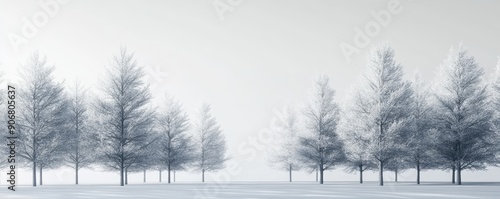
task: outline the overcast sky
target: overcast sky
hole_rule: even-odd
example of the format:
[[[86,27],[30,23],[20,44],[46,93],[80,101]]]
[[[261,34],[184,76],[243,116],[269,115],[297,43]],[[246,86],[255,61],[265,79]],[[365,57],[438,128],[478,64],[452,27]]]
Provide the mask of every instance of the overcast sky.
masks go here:
[[[57,67],[55,74],[58,80],[70,82],[77,77],[91,88],[95,88],[111,58],[123,46],[134,52],[138,63],[144,66],[156,102],[167,92],[176,97],[192,116],[203,102],[211,103],[213,112],[226,135],[233,162],[242,171],[229,177],[233,181],[256,180],[287,180],[287,173],[270,169],[266,161],[265,149],[252,148],[246,143],[267,128],[275,110],[281,110],[284,104],[300,106],[307,100],[313,80],[319,73],[327,74],[331,79],[331,84],[337,92],[336,101],[341,102],[363,71],[371,44],[389,42],[396,52],[396,60],[404,66],[406,74],[410,76],[418,70],[423,78],[432,81],[438,68],[451,48],[462,42],[485,70],[488,78],[494,68],[500,53],[500,22],[499,1],[475,1],[359,0],[254,0],[231,4],[227,0],[137,1],[124,0],[106,1],[65,1],[57,4],[59,8],[53,12],[53,5],[48,11],[38,4],[47,1],[0,0],[0,67],[9,82],[16,83],[17,69],[36,49]],[[80,179],[82,183],[119,183],[118,172],[97,175],[85,170]],[[500,173],[500,169],[493,168],[486,172],[466,172],[462,178],[467,181],[493,181]],[[59,172],[45,172],[44,183],[72,183],[74,174],[67,169]],[[340,169],[326,174],[325,180],[358,180],[357,175],[347,174]],[[422,174],[422,180],[449,180],[451,173],[443,172],[427,172]],[[177,174],[178,180],[200,180],[199,174],[184,173]],[[364,46],[355,43],[360,34],[366,34],[370,45]],[[372,13],[390,13],[390,18],[380,23]],[[296,180],[314,180],[314,175],[302,172],[297,175]],[[237,150],[241,148],[258,152],[256,158],[248,161],[248,154]],[[410,170],[400,176],[400,180],[414,180],[415,172]],[[20,174],[22,184],[30,184],[30,172]],[[340,46],[350,46],[358,52],[347,56]],[[142,173],[130,177],[130,182],[140,182]],[[156,172],[150,172],[148,179],[157,180]],[[367,180],[376,180],[376,174],[368,174]],[[24,31],[31,24],[37,31]],[[392,179],[393,173],[386,173],[387,180]],[[218,10],[213,5],[219,5],[223,10]]]

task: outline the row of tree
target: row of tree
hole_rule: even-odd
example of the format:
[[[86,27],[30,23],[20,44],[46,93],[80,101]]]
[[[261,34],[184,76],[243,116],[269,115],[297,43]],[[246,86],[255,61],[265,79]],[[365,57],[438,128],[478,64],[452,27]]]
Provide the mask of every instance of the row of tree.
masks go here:
[[[48,64],[44,58],[35,53],[28,62],[21,67],[20,75],[21,81],[17,83],[16,130],[18,134],[18,165],[32,168],[33,176],[33,186],[37,186],[37,168],[39,172],[40,185],[43,184],[42,175],[43,169],[55,169],[66,165],[75,169],[75,183],[78,184],[78,171],[86,167],[92,168],[96,167],[120,172],[120,185],[127,184],[127,176],[129,172],[136,172],[154,169],[159,171],[160,179],[162,170],[167,170],[169,184],[171,171],[191,169],[201,172],[203,182],[205,172],[217,171],[224,168],[224,162],[228,159],[226,141],[221,129],[211,111],[210,105],[204,103],[199,111],[199,116],[191,122],[179,102],[166,95],[164,102],[157,107],[152,104],[152,96],[145,81],[143,68],[139,66],[132,53],[123,49],[112,60],[106,75],[96,92],[92,93],[78,82],[68,89],[64,88],[64,82],[57,82],[53,74],[56,67]]]
[[[379,170],[379,184],[383,185],[383,170],[395,171],[397,181],[397,173],[407,169],[416,169],[417,177],[416,182],[420,185],[420,174],[422,170],[435,169],[452,170],[452,183],[462,184],[461,174],[463,170],[471,170],[484,169],[488,166],[499,166],[500,156],[500,61],[492,82],[488,84],[483,79],[484,71],[461,45],[456,51],[452,49],[442,65],[436,82],[431,84],[424,81],[417,76],[411,82],[404,79],[403,66],[395,61],[394,50],[386,44],[374,48],[368,61],[365,73],[342,107],[334,102],[334,91],[329,84],[329,77],[322,75],[315,81],[313,94],[310,102],[299,113],[293,108],[287,107],[273,119],[272,128],[279,141],[269,152],[271,166],[288,171],[292,182],[292,171],[302,169],[319,172],[319,182],[323,184],[323,171],[338,167],[344,167],[350,172],[359,172],[360,183],[363,183],[363,172],[369,170]]]

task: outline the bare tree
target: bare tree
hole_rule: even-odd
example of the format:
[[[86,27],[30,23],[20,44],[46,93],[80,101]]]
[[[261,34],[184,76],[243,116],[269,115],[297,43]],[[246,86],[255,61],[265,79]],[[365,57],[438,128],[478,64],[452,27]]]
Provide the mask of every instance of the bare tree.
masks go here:
[[[461,171],[467,169],[484,169],[494,156],[495,152],[494,133],[492,130],[491,120],[493,113],[489,108],[487,88],[482,82],[482,77],[484,73],[483,69],[479,67],[474,58],[468,55],[466,50],[460,45],[457,51],[452,50],[441,67],[440,80],[440,90],[436,91],[438,113],[437,119],[439,134],[439,143],[437,147],[438,152],[441,157],[449,162],[452,167],[453,175],[457,171],[457,183],[461,186]]]
[[[417,76],[416,77],[412,84],[414,95],[412,104],[412,112],[410,118],[411,122],[408,133],[406,137],[408,145],[406,149],[407,155],[405,159],[409,166],[415,168],[417,173],[416,183],[420,185],[420,175],[422,170],[430,169],[435,167],[435,142],[437,133],[435,130],[435,122],[433,118],[435,114],[433,108],[433,104],[430,103],[431,99],[430,98],[431,94],[429,91],[428,85]]]
[[[300,136],[300,147],[298,152],[303,163],[309,168],[313,170],[318,167],[319,171],[319,183],[323,185],[324,174],[323,176],[325,170],[333,169],[337,165],[343,164],[346,158],[345,156],[344,147],[337,133],[337,124],[340,118],[339,115],[339,107],[334,101],[334,91],[329,84],[329,78],[325,75],[321,75],[314,83],[314,91],[311,103],[305,108],[304,112],[306,121],[307,133],[304,135]]]
[[[19,122],[18,129],[20,146],[18,154],[32,164],[33,180],[33,186],[37,186],[36,179],[36,172],[37,166],[40,170],[40,184],[42,184],[42,168],[48,168],[56,166],[55,164],[62,162],[58,158],[62,157],[61,153],[63,150],[62,144],[65,142],[63,133],[66,127],[64,127],[67,108],[67,102],[65,99],[62,83],[58,83],[54,80],[53,73],[56,68],[52,65],[48,65],[45,58],[40,57],[38,53],[34,53],[27,64],[22,66],[21,77],[21,81],[22,89],[19,89]]]
[[[225,138],[215,118],[211,113],[211,107],[207,104],[203,104],[200,110],[199,115],[198,121],[195,126],[196,126],[196,136],[195,134],[197,152],[196,159],[194,164],[196,171],[201,171],[202,177],[202,182],[206,181],[205,180],[205,172],[210,172],[217,171],[225,167],[224,163],[229,159],[226,155],[227,148]]]
[[[151,136],[150,140],[146,145],[145,144],[139,152],[138,150],[136,157],[130,160],[128,165],[125,169],[125,184],[128,184],[128,174],[131,173],[143,172],[143,182],[146,182],[146,174],[147,170],[155,168],[155,161],[154,159],[158,156],[156,155],[158,148],[156,144],[159,140],[158,136],[154,130],[151,129],[147,131],[150,132]]]
[[[68,141],[66,142],[67,148],[66,152],[67,154],[65,161],[67,165],[75,170],[75,184],[79,184],[79,169],[90,166],[95,161],[94,152],[98,146],[99,141],[88,116],[88,104],[86,97],[88,93],[78,80],[76,80],[71,88],[71,93],[69,99],[69,104],[68,125],[69,125],[68,132]]]
[[[357,116],[360,128],[365,134],[369,141],[368,148],[372,157],[377,161],[379,169],[379,184],[383,187],[383,177],[384,165],[402,151],[401,150],[405,143],[401,143],[401,135],[404,131],[407,122],[408,112],[408,107],[410,107],[412,94],[410,83],[403,81],[403,73],[402,66],[394,61],[394,50],[386,44],[383,44],[374,49],[367,65],[367,73],[363,76],[362,87],[357,90],[351,100],[352,105],[350,111],[354,112]]]
[[[298,136],[299,130],[297,114],[293,108],[285,106],[281,113],[276,113],[275,117],[273,121],[271,130],[273,131],[274,135],[275,144],[269,148],[268,152],[270,156],[268,160],[271,165],[276,169],[285,170],[289,173],[289,181],[292,182],[292,171],[300,170],[300,163],[298,158],[297,153],[299,142]]]
[[[358,117],[357,113],[351,111],[350,104],[346,104],[344,113],[341,115],[343,116],[340,123],[340,135],[344,143],[347,158],[346,165],[346,171],[351,173],[352,172],[359,172],[359,178],[360,184],[364,183],[363,182],[363,172],[369,170],[375,169],[377,165],[373,160],[372,156],[368,148],[370,143],[369,137],[367,137],[366,130],[362,123]]]
[[[405,171],[405,170],[409,169],[409,165],[407,161],[404,159],[408,156],[406,152],[408,151],[402,149],[403,153],[398,153],[396,156],[386,163],[385,167],[385,171],[390,171],[394,172],[394,182],[398,182],[398,174]]]
[[[98,112],[102,117],[102,125],[100,130],[102,142],[102,160],[104,165],[111,169],[120,171],[120,185],[124,186],[127,169],[144,160],[148,146],[152,143],[153,137],[152,126],[154,118],[154,112],[148,107],[151,97],[148,87],[143,81],[144,73],[142,67],[139,67],[133,55],[125,50],[127,49],[121,49],[120,54],[114,57],[107,73],[107,78],[103,84],[101,97],[95,105]]]
[[[168,183],[171,183],[171,170],[182,170],[186,168],[186,166],[194,160],[194,148],[192,138],[187,133],[189,125],[188,115],[183,110],[179,102],[168,96],[166,96],[165,104],[165,108],[159,115],[158,122],[160,131],[159,146],[158,150],[160,154],[159,156],[160,166],[165,167],[168,173]]]

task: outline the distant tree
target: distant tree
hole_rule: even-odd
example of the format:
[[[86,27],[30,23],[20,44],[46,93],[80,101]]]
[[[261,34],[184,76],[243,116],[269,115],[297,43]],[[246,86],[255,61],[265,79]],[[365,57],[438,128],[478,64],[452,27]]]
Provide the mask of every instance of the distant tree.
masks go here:
[[[154,113],[148,105],[150,101],[151,97],[148,86],[143,82],[144,73],[142,67],[139,67],[132,54],[128,53],[126,49],[121,49],[120,55],[114,57],[107,73],[107,79],[103,82],[101,90],[101,97],[94,106],[103,120],[100,131],[102,143],[101,146],[102,153],[101,162],[108,168],[120,171],[120,185],[124,187],[127,169],[133,167],[143,161],[147,151],[147,149],[154,139],[154,134],[152,130],[152,125],[155,117]]]
[[[474,58],[468,55],[466,50],[461,45],[456,52],[452,50],[441,67],[440,80],[440,89],[436,91],[436,95],[438,102],[437,121],[439,133],[439,143],[436,147],[441,158],[448,161],[452,167],[453,176],[457,171],[457,181],[460,186],[461,182],[461,171],[467,169],[473,170],[480,169],[485,169],[486,165],[491,162],[495,152],[494,133],[492,129],[491,120],[493,113],[489,108],[488,97],[486,86],[482,83],[483,69],[479,67]]]
[[[206,181],[205,180],[205,172],[212,172],[220,170],[224,168],[224,163],[229,159],[226,155],[227,148],[225,138],[215,118],[211,113],[211,107],[207,104],[203,104],[200,110],[198,120],[195,126],[195,137],[197,153],[194,165],[197,171],[201,171],[202,177],[202,182]]]
[[[334,91],[329,84],[329,78],[325,75],[321,75],[314,83],[314,91],[311,103],[306,107],[304,111],[306,123],[307,133],[299,137],[300,146],[298,150],[298,153],[302,162],[307,167],[313,170],[318,167],[319,171],[319,183],[323,185],[324,179],[324,171],[335,167],[344,163],[346,159],[344,148],[344,146],[339,137],[337,131],[337,124],[339,121],[339,107],[334,101]]]
[[[394,172],[394,182],[398,182],[398,175],[408,169],[409,169],[409,164],[405,159],[407,156],[406,150],[401,150],[405,153],[401,153],[396,156],[386,163],[385,168],[386,171],[390,171]]]
[[[346,163],[346,171],[350,173],[355,172],[359,172],[359,178],[360,184],[364,183],[363,182],[363,172],[369,170],[374,170],[377,166],[370,152],[369,148],[370,141],[367,135],[365,127],[363,126],[363,122],[359,122],[358,114],[351,109],[347,103],[345,109],[342,115],[340,126],[340,135],[344,143],[346,152],[347,159]]]
[[[146,182],[146,174],[148,170],[155,168],[155,161],[156,155],[158,148],[156,144],[159,139],[153,129],[148,129],[150,130],[146,130],[150,135],[150,140],[147,144],[143,146],[141,150],[137,152],[135,158],[129,160],[129,164],[125,169],[125,184],[128,184],[128,173],[134,173],[143,172],[143,182]]]
[[[90,166],[94,162],[95,157],[94,153],[98,146],[99,141],[96,134],[91,125],[91,122],[88,116],[88,103],[86,99],[87,94],[87,90],[83,87],[79,81],[75,81],[74,85],[71,88],[71,94],[69,95],[68,134],[68,138],[66,144],[67,149],[66,150],[67,155],[65,161],[67,166],[75,169],[75,184],[79,184],[79,169]]]
[[[33,180],[33,186],[37,186],[36,179],[36,172],[37,166],[40,170],[40,184],[43,184],[42,177],[42,168],[49,168],[58,166],[60,165],[54,165],[61,162],[58,158],[62,157],[61,153],[63,150],[62,144],[66,141],[64,134],[66,119],[67,103],[62,84],[55,81],[53,74],[55,67],[47,64],[46,59],[39,56],[38,53],[34,53],[26,65],[22,65],[21,76],[21,81],[18,85],[22,88],[17,89],[18,97],[17,105],[18,111],[18,123],[19,145],[18,152],[20,157],[24,158],[27,162],[32,164]]]
[[[413,100],[411,105],[412,109],[408,134],[405,138],[408,144],[406,148],[407,155],[405,159],[409,167],[415,168],[417,172],[417,177],[416,182],[420,185],[420,174],[422,170],[430,169],[435,167],[435,142],[437,133],[435,130],[434,118],[435,112],[431,103],[431,94],[429,91],[428,85],[417,76],[413,82],[412,87],[414,94]]]
[[[401,143],[401,137],[405,130],[408,120],[407,120],[412,97],[411,84],[403,80],[403,70],[401,65],[396,63],[394,59],[394,50],[386,44],[379,46],[373,50],[367,65],[367,73],[363,76],[361,88],[358,88],[350,101],[351,105],[351,111],[357,114],[357,121],[368,139],[368,148],[372,157],[377,161],[379,169],[379,184],[383,187],[383,177],[384,165],[397,156],[406,143]]]
[[[300,170],[300,163],[297,154],[299,139],[298,140],[299,127],[297,115],[294,109],[286,106],[281,113],[276,113],[272,125],[273,125],[271,129],[274,134],[274,138],[275,142],[268,150],[269,158],[268,160],[272,167],[281,170],[286,170],[289,174],[289,181],[292,182],[292,171]]]
[[[159,153],[160,166],[167,169],[168,175],[168,183],[171,183],[171,171],[176,170],[182,170],[186,169],[188,164],[192,163],[195,157],[193,153],[195,149],[193,144],[192,137],[187,134],[187,132],[189,125],[188,115],[183,110],[179,102],[168,96],[167,95],[164,104],[165,108],[159,113],[158,123],[160,135],[159,140],[159,146],[157,149]]]

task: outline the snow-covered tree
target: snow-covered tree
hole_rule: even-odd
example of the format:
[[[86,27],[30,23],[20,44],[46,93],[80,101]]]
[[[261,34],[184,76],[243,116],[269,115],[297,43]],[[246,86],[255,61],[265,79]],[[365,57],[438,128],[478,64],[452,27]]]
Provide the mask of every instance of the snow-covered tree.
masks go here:
[[[346,171],[350,173],[355,172],[359,172],[359,180],[361,185],[363,182],[363,172],[375,169],[377,165],[373,158],[369,149],[370,142],[365,125],[360,119],[357,112],[353,111],[354,110],[351,103],[345,103],[340,124],[340,135],[344,143],[346,152],[347,159],[346,164]]]
[[[493,114],[489,107],[487,88],[483,83],[482,79],[484,72],[479,66],[473,57],[468,54],[461,44],[457,51],[451,50],[441,67],[439,78],[441,81],[439,85],[440,89],[436,91],[437,103],[437,125],[439,132],[439,141],[437,148],[439,155],[451,165],[453,174],[457,171],[457,183],[461,185],[461,171],[467,169],[473,170],[478,169],[484,169],[494,156],[494,138],[494,133],[492,129],[491,120]]]
[[[406,150],[401,150],[401,153],[399,153],[393,158],[389,161],[388,161],[384,167],[385,172],[386,171],[390,171],[394,172],[394,181],[397,182],[398,182],[398,174],[405,171],[405,170],[409,169],[409,165],[407,161],[405,161],[405,159],[407,156]]]
[[[196,170],[201,172],[202,176],[202,182],[206,181],[205,180],[205,172],[214,172],[225,168],[225,162],[229,159],[226,155],[227,147],[225,138],[220,127],[217,123],[216,119],[211,113],[211,106],[207,104],[203,104],[199,111],[199,116],[198,120],[195,125],[195,146],[197,150],[194,166]]]
[[[299,140],[300,146],[298,150],[299,157],[304,165],[312,170],[319,169],[319,183],[323,184],[325,170],[333,169],[336,166],[343,164],[346,158],[343,144],[340,139],[337,132],[337,125],[339,121],[339,107],[334,101],[334,91],[329,84],[329,78],[325,75],[321,75],[314,83],[314,89],[312,99],[305,109],[304,112],[307,131],[305,134],[300,136]]]
[[[55,67],[47,63],[46,58],[38,56],[38,53],[34,53],[26,64],[22,66],[20,88],[17,90],[19,98],[17,108],[19,109],[18,120],[19,145],[18,152],[20,156],[32,164],[33,180],[33,186],[37,186],[36,177],[36,169],[39,168],[40,172],[40,184],[43,184],[42,177],[42,168],[52,168],[60,166],[63,149],[67,137],[64,135],[67,112],[67,104],[62,84],[55,81],[53,74]]]
[[[383,177],[384,165],[399,154],[406,143],[401,143],[401,135],[405,132],[405,128],[408,122],[408,117],[412,94],[411,84],[403,80],[403,70],[401,65],[396,63],[394,56],[394,50],[385,43],[372,50],[372,56],[368,59],[367,72],[363,77],[361,87],[356,90],[350,102],[351,110],[358,116],[355,121],[368,139],[368,148],[372,157],[376,160],[379,168],[379,184],[383,186]]]
[[[98,146],[99,141],[91,124],[90,118],[88,116],[88,102],[86,98],[87,94],[88,94],[87,89],[84,88],[79,81],[75,81],[74,85],[71,88],[71,92],[69,96],[68,133],[68,139],[66,143],[67,148],[66,151],[66,165],[74,169],[75,169],[75,184],[79,184],[79,170],[82,168],[88,167],[95,159],[94,151]]]
[[[157,133],[152,129],[150,129],[146,131],[148,131],[150,135],[150,141],[145,145],[144,146],[135,158],[130,160],[128,165],[125,169],[124,173],[125,177],[125,183],[127,186],[128,182],[128,174],[131,173],[137,173],[142,172],[143,174],[143,182],[146,182],[146,172],[151,169],[156,168],[155,161],[153,160],[157,157],[156,155],[158,148],[156,147],[159,139]]]
[[[168,183],[171,183],[171,172],[174,170],[183,170],[187,168],[188,164],[192,163],[195,157],[193,153],[195,149],[193,145],[192,137],[186,133],[190,125],[189,124],[188,116],[184,111],[180,103],[171,97],[167,96],[164,104],[165,108],[159,113],[158,123],[160,135],[158,147],[160,168],[165,168],[168,173]]]
[[[155,137],[152,129],[152,125],[155,117],[154,113],[148,105],[150,101],[151,97],[148,87],[143,81],[144,73],[142,68],[137,63],[132,54],[130,54],[123,48],[118,55],[114,57],[107,72],[107,77],[102,84],[100,97],[94,107],[103,120],[100,131],[102,143],[101,148],[102,157],[101,160],[104,165],[111,169],[120,171],[120,185],[124,186],[127,169],[134,167],[138,164],[147,161],[147,149]]]
[[[292,171],[300,170],[300,163],[297,156],[297,148],[299,143],[298,139],[299,127],[299,121],[297,115],[295,111],[292,107],[285,106],[282,112],[276,112],[273,120],[271,129],[274,134],[273,137],[275,141],[273,145],[269,148],[268,153],[269,157],[268,160],[272,167],[276,169],[288,171],[289,175],[289,181],[292,182]]]
[[[410,127],[408,133],[405,138],[407,139],[408,146],[406,148],[406,161],[408,162],[408,166],[416,169],[417,175],[416,183],[420,185],[420,175],[422,170],[430,169],[435,166],[435,151],[434,149],[436,137],[435,127],[433,118],[435,113],[433,109],[433,104],[431,104],[431,94],[427,83],[422,80],[419,76],[416,76],[412,84],[414,95],[411,108],[412,110],[410,117]]]

